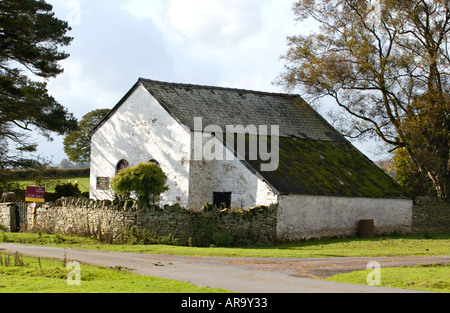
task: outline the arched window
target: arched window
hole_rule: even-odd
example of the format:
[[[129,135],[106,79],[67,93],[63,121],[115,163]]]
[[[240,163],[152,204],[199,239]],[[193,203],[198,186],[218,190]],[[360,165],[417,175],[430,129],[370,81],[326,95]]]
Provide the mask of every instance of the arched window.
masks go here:
[[[130,165],[128,161],[123,159],[119,161],[116,167],[116,174],[130,167]]]
[[[160,164],[157,160],[153,159],[152,159],[148,161],[148,163],[152,163],[158,165],[156,166],[160,166]]]

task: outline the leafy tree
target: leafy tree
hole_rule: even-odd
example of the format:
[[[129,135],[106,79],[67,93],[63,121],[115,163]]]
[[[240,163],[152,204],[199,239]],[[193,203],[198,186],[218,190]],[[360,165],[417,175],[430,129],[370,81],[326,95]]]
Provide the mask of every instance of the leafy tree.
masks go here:
[[[62,159],[59,165],[59,168],[64,169],[76,168],[75,167],[75,166],[72,162],[67,159],[63,159],[63,161]]]
[[[78,129],[74,131],[67,134],[64,141],[64,149],[65,153],[69,156],[70,161],[75,162],[83,162],[90,163],[90,133],[103,119],[110,111],[109,109],[98,109],[100,110],[95,110],[83,116],[82,120],[78,123]]]
[[[339,110],[336,123],[343,133],[351,138],[378,138],[391,145],[392,151],[402,148],[418,172],[431,181],[438,195],[445,197],[449,171],[449,136],[450,86],[449,82],[450,66],[449,42],[450,22],[450,2],[445,0],[417,0],[405,1],[383,0],[303,0],[295,3],[294,10],[298,21],[315,20],[320,27],[318,33],[289,37],[289,49],[285,56],[286,70],[280,77],[279,82],[290,88],[302,86],[313,99],[330,98]]]
[[[16,167],[33,165],[30,160],[21,156],[26,152],[35,152],[36,144],[30,142],[29,136],[33,131],[37,131],[52,141],[51,133],[56,133],[61,135],[76,128],[76,120],[67,110],[52,97],[48,93],[45,82],[31,80],[27,74],[31,74],[46,79],[55,77],[64,71],[57,63],[70,55],[57,50],[61,47],[69,45],[73,38],[64,35],[71,29],[67,23],[56,18],[52,10],[52,6],[43,0],[23,0],[19,1],[4,0],[0,2],[0,148],[1,152],[0,167]]]
[[[396,174],[396,178],[397,182],[407,190],[413,198],[420,196],[428,195],[432,194],[433,187],[431,181],[426,178],[426,176],[422,175],[417,167],[411,161],[407,153],[405,148],[400,148],[395,151],[393,159],[395,167]]]
[[[167,177],[158,165],[151,163],[139,163],[136,167],[128,168],[120,172],[112,179],[111,186],[115,193],[121,197],[125,198],[129,198],[133,195],[136,196],[138,201],[146,204],[155,202],[156,197],[169,189],[165,186]]]

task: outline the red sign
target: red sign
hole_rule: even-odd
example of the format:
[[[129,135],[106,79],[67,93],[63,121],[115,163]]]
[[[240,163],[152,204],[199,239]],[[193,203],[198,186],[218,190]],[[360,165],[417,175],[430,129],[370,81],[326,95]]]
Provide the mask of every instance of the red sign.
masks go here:
[[[25,201],[28,202],[44,203],[45,201],[45,188],[39,187],[27,187]]]

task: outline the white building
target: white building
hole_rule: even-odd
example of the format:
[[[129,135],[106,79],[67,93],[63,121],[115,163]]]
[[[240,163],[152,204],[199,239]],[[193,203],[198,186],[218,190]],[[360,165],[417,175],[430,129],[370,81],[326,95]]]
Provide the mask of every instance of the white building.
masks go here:
[[[161,205],[178,203],[186,208],[199,209],[206,203],[224,204],[228,207],[246,209],[253,206],[279,203],[277,232],[279,238],[292,239],[353,234],[361,219],[374,219],[377,231],[384,232],[399,229],[406,231],[412,227],[412,201],[406,200],[400,187],[387,175],[354,147],[299,96],[233,89],[161,82],[141,78],[91,134],[91,199],[114,199],[109,183],[119,169],[143,162],[157,162],[168,177],[168,191],[161,196]],[[279,137],[271,136],[272,132],[279,132]]]

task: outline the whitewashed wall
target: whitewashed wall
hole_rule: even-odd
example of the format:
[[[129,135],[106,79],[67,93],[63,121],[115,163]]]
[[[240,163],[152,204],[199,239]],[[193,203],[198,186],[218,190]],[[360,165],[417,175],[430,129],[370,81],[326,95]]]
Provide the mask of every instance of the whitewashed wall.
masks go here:
[[[107,177],[111,179],[115,176],[117,163],[123,159],[127,160],[131,166],[154,159],[158,161],[161,167],[168,177],[168,191],[161,196],[161,205],[178,203],[182,206],[194,209],[199,209],[206,203],[213,202],[213,192],[232,192],[232,207],[247,209],[256,205],[269,205],[277,202],[276,193],[263,181],[234,156],[231,160],[196,161],[192,158],[194,134],[182,126],[171,116],[160,105],[144,87],[138,87],[125,102],[92,137],[91,152],[91,198],[100,200],[113,199],[114,195],[112,191],[97,190],[97,177]],[[212,139],[212,135],[205,134],[203,138],[205,143]]]
[[[127,160],[131,166],[154,159],[158,161],[162,169],[168,177],[167,185],[170,189],[161,196],[161,205],[179,203],[183,206],[188,206],[189,183],[190,133],[168,114],[143,86],[139,86],[125,102],[97,132],[92,136],[91,153],[91,198],[103,200],[113,198],[112,191],[97,190],[97,177],[108,177],[112,179],[115,175],[117,163],[123,159]]]
[[[191,160],[190,171],[190,195],[189,200],[191,208],[198,209],[202,207],[205,202],[213,203],[213,192],[232,192],[231,207],[235,209],[247,209],[259,205],[268,205],[277,203],[277,194],[262,179],[257,176],[231,153],[228,149],[223,148],[224,153],[221,159],[208,161],[204,159],[200,161]],[[224,147],[222,142],[217,139],[213,139],[212,134],[203,134],[203,138],[202,147],[212,139],[216,142],[217,147]],[[192,142],[194,142],[194,135],[192,135]],[[192,151],[191,155],[195,155]]]
[[[379,233],[385,233],[400,229],[405,232],[411,231],[412,225],[412,210],[413,204],[411,200],[386,199],[352,198],[324,197],[310,196],[290,196],[279,196],[279,207],[277,219],[277,237],[281,240],[294,240],[335,236],[355,235],[358,229],[359,220],[369,219],[373,219],[375,224],[375,231]]]

